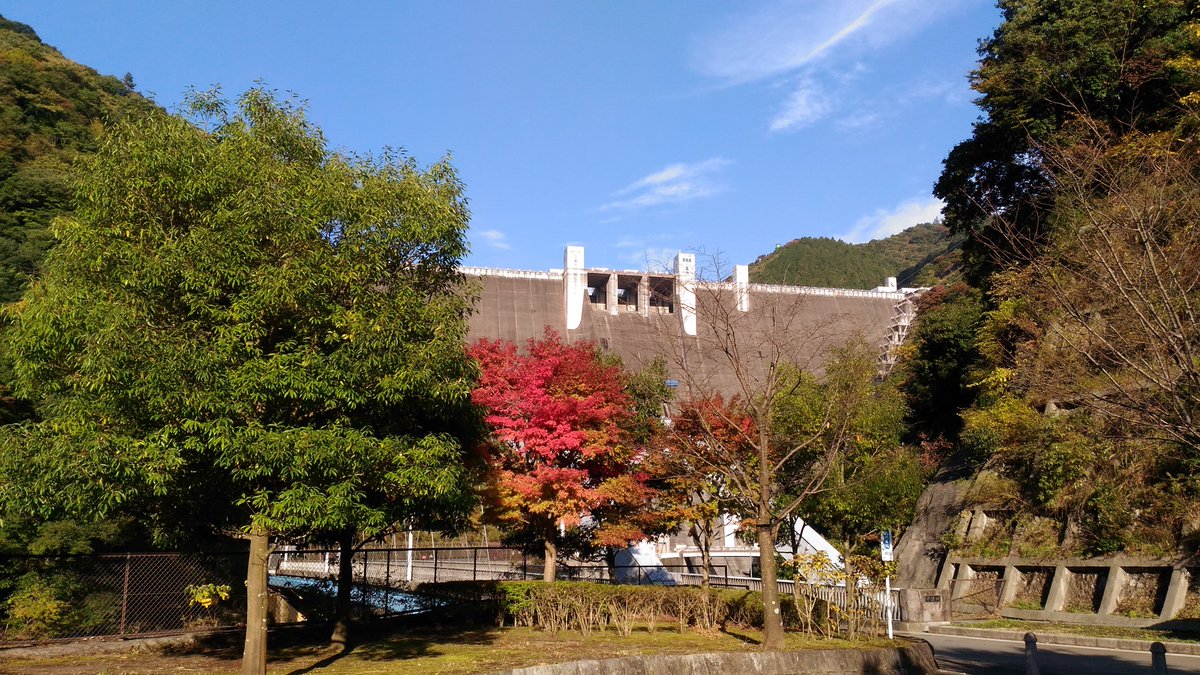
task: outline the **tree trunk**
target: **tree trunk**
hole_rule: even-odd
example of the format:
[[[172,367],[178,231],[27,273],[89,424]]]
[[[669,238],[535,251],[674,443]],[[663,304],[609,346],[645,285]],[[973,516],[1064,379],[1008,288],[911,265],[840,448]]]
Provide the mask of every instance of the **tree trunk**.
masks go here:
[[[553,582],[556,578],[556,546],[552,537],[547,537],[544,541],[544,567],[543,580]]]
[[[702,561],[702,570],[701,575],[702,587],[708,588],[710,584],[711,550],[711,539],[708,535],[708,531],[704,531],[703,536],[703,540],[701,545]]]
[[[330,639],[333,644],[340,646],[344,649],[350,642],[350,626],[352,607],[352,600],[351,595],[353,584],[353,550],[354,536],[352,532],[346,532],[339,536],[339,560],[337,594],[335,605],[335,621],[333,631]]]
[[[784,646],[784,633],[777,579],[774,537],[769,517],[760,517],[756,525],[757,537],[759,548],[761,583],[762,582],[764,649],[771,650],[781,650]]]
[[[268,604],[267,560],[269,553],[269,538],[267,533],[258,526],[252,526],[249,538],[250,544],[246,581],[247,593],[247,614],[245,639],[241,673],[245,675],[264,675],[266,671],[267,650]]]
[[[763,647],[767,650],[782,650],[784,646],[784,629],[778,588],[775,543],[776,532],[772,520],[772,498],[774,491],[774,477],[771,472],[773,461],[770,449],[769,418],[759,426],[759,457],[756,531],[759,548],[761,582],[764,611],[763,626],[764,636]]]

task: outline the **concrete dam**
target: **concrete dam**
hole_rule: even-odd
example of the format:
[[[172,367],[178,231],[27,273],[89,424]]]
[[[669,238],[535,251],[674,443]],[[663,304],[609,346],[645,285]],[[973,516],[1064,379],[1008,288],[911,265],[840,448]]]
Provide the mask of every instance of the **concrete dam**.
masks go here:
[[[585,267],[583,247],[567,246],[563,268],[543,272],[488,268],[462,268],[478,295],[475,314],[470,318],[469,339],[505,339],[522,345],[528,340],[541,338],[548,326],[569,342],[588,340],[620,356],[628,368],[639,369],[660,355],[666,360],[670,376],[687,388],[728,395],[742,393],[748,376],[734,372],[734,358],[748,368],[751,377],[757,377],[765,364],[785,359],[819,375],[830,350],[857,336],[878,350],[881,371],[887,372],[895,362],[895,349],[903,342],[915,311],[913,300],[924,289],[898,289],[894,277],[872,290],[750,284],[747,265],[734,266],[732,274],[719,282],[698,277],[695,254],[678,253],[672,272],[645,272]]]

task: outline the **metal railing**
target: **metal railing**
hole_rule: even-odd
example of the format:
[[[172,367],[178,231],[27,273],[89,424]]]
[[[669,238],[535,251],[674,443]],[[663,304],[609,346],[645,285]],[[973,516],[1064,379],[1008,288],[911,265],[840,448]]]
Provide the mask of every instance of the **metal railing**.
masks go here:
[[[827,602],[846,612],[850,606],[850,599],[845,585],[839,585],[798,582],[791,580],[777,580],[777,586],[780,594],[799,594]],[[885,590],[871,586],[855,588],[855,607],[864,614],[883,620],[887,619],[887,594]],[[723,588],[736,588],[759,592],[764,588],[761,578],[754,577],[711,574],[709,578],[709,586]],[[701,584],[701,575],[697,573],[673,573],[680,584],[697,585]],[[899,610],[900,589],[891,589],[893,619],[900,620]]]
[[[524,553],[520,549],[503,547],[463,547],[459,548],[376,548],[355,550],[351,561],[355,582],[389,587],[410,583],[479,580],[541,579],[541,563]],[[268,566],[272,574],[318,579],[337,579],[340,553],[335,549],[302,549],[280,548],[270,555]]]

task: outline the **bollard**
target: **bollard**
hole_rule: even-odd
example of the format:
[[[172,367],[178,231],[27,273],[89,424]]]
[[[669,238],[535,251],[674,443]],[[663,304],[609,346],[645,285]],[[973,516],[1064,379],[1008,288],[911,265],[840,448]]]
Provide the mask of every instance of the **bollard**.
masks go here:
[[[1168,675],[1166,656],[1166,649],[1164,644],[1160,642],[1154,642],[1150,648],[1152,657],[1151,670],[1152,675]]]
[[[1026,675],[1040,675],[1040,670],[1037,659],[1036,635],[1028,631],[1024,636],[1026,664]]]

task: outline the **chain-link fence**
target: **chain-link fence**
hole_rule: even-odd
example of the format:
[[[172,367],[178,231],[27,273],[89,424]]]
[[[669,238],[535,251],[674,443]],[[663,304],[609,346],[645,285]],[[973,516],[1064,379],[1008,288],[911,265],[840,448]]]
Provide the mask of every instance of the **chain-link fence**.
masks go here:
[[[98,636],[141,636],[236,625],[244,621],[246,554],[133,553],[104,555],[0,556],[0,643]]]
[[[0,556],[0,644],[105,636],[141,636],[244,625],[246,552],[221,554],[146,553],[58,556]],[[359,616],[391,616],[429,609],[430,600],[411,592],[417,584],[460,581],[541,580],[544,561],[514,548],[492,546],[451,548],[371,548],[353,552],[351,598]],[[268,558],[269,583],[273,592],[273,619],[282,622],[333,618],[340,556],[336,549],[307,549],[281,545]],[[558,580],[641,585],[700,585],[701,576],[683,565],[614,566],[561,561],[556,572]],[[710,568],[711,586],[760,590],[762,580],[730,575],[723,564]],[[839,607],[846,603],[845,588],[803,589]],[[884,606],[875,594],[858,602],[859,607]],[[791,581],[780,581],[780,592],[795,592]]]

